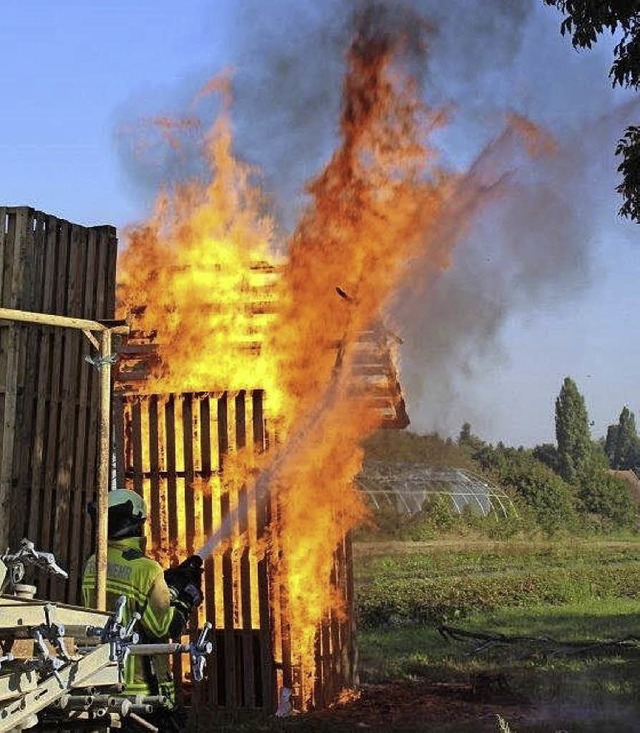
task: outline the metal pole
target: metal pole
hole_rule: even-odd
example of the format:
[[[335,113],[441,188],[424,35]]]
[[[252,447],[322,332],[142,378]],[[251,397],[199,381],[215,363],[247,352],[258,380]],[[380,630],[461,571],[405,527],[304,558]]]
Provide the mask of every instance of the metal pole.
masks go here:
[[[96,608],[102,611],[106,610],[107,549],[108,511],[108,496],[111,449],[111,423],[110,419],[111,401],[111,331],[108,329],[100,332],[100,396],[99,419],[99,441],[97,502],[98,506],[97,515],[96,562]]]

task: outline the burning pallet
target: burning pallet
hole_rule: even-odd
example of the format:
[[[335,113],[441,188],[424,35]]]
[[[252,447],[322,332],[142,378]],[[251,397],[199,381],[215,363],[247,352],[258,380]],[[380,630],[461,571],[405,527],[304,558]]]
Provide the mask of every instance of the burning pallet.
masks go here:
[[[353,345],[353,388],[366,403],[373,406],[380,419],[380,427],[402,429],[410,424],[402,391],[393,357],[393,348],[398,339],[379,323],[370,329],[361,333]],[[155,371],[161,369],[158,335],[157,331],[133,330],[129,338],[118,348],[117,378],[122,390],[134,392],[144,392],[150,377]],[[260,339],[256,340],[242,347],[253,352],[257,358],[260,354]],[[337,342],[334,346],[337,353],[342,346]]]
[[[217,662],[210,665],[204,687],[197,688],[194,702],[228,709],[245,708],[275,711],[279,689],[292,688],[296,707],[323,707],[331,702],[342,688],[354,682],[355,648],[351,615],[339,618],[332,613],[317,631],[314,673],[305,675],[293,659],[287,609],[287,589],[272,582],[272,569],[283,549],[270,521],[279,510],[276,497],[259,497],[248,492],[246,485],[235,487],[223,483],[225,468],[240,451],[258,457],[268,446],[270,438],[260,390],[231,393],[142,394],[131,390],[130,383],[119,381],[116,412],[120,414],[117,456],[123,484],[144,496],[149,508],[149,540],[160,561],[180,560],[197,550],[210,530],[231,518],[230,538],[206,560],[204,578],[205,601],[199,615],[214,623],[217,646]],[[346,538],[334,554],[334,569],[331,580],[352,606],[353,598],[350,542]]]

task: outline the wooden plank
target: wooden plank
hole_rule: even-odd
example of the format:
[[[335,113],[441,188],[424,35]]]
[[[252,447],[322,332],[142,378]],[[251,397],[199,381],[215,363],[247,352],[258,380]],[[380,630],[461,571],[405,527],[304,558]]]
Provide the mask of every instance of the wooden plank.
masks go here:
[[[249,538],[249,513],[247,487],[243,486],[240,490],[238,499],[239,515],[239,528],[240,536],[244,535],[246,539],[241,554],[239,564],[239,570],[241,601],[242,648],[243,668],[242,682],[244,704],[254,708],[256,699],[253,652],[252,611],[252,596],[250,558],[250,550],[247,542]],[[240,414],[236,409],[236,415]]]
[[[77,412],[79,355],[81,351],[81,341],[84,337],[81,332],[66,331],[61,380],[61,427],[59,440],[56,485],[56,497],[54,524],[53,551],[58,560],[64,567],[69,568],[69,521],[71,510],[73,486],[72,481],[73,464],[75,456],[75,446],[80,436],[77,432],[78,427]],[[65,314],[80,315],[83,290],[83,271],[84,249],[82,245],[83,228],[72,225],[69,232],[68,282],[66,291]],[[67,582],[52,577],[51,587],[53,599],[67,600]],[[80,563],[74,562],[74,570]]]
[[[237,667],[235,649],[234,618],[234,581],[233,572],[232,549],[226,548],[222,555],[223,604],[224,622],[224,650],[226,663],[225,668],[225,695],[226,705],[236,707],[239,702],[239,692],[236,686],[237,672]],[[229,515],[230,505],[228,492],[223,492],[220,498],[221,517],[223,524]]]
[[[322,694],[324,682],[323,676],[324,668],[323,670],[322,659],[323,652],[322,645],[322,634],[318,631],[315,636],[314,643],[314,658],[315,672],[313,684],[313,691],[312,706],[317,705],[318,701],[322,699]]]
[[[0,370],[4,387],[4,394],[2,420],[2,441],[0,455],[0,515],[3,519],[0,529],[0,541],[3,547],[7,546],[12,518],[11,511],[14,447],[16,436],[16,415],[17,401],[19,326],[13,325],[0,332]],[[10,214],[5,240],[8,244],[3,261],[2,280],[2,299],[9,308],[17,304],[24,270],[22,253],[29,210],[24,207]]]
[[[320,699],[315,702],[320,707],[324,707],[328,702],[327,698],[330,694],[333,681],[332,659],[331,648],[331,616],[329,612],[326,617],[321,622],[319,631],[321,639],[320,645],[321,647],[321,673],[323,682],[322,689],[322,693]]]
[[[197,418],[194,418],[194,397],[192,393],[184,395],[182,415],[183,452],[185,483],[184,506],[185,537],[187,544],[183,549],[186,555],[194,554],[198,548],[195,541],[196,537],[195,520],[194,489],[195,476],[194,469],[194,445],[198,445],[199,441]],[[195,403],[195,410],[197,413],[197,402]]]
[[[227,393],[223,393],[218,399],[217,417],[218,423],[218,453],[220,462],[219,467],[220,472],[224,470],[224,460],[229,448],[228,419],[228,398]]]
[[[81,398],[85,413],[86,436],[83,449],[82,478],[84,508],[89,501],[97,501],[97,469],[98,459],[100,376],[98,370],[84,362],[82,369],[82,385]],[[91,320],[97,318],[97,289],[96,284],[100,274],[99,262],[101,255],[101,240],[90,230],[87,243],[87,258],[86,275],[84,283],[83,316]],[[90,520],[86,511],[82,511],[80,515],[81,521],[80,527],[82,540],[81,559],[82,565],[95,550],[94,528],[90,525]],[[97,350],[84,338],[82,358],[97,356]]]
[[[161,435],[159,426],[160,414],[162,415],[162,425],[164,425],[164,402],[160,402],[158,395],[150,395],[146,400],[149,411],[149,450],[150,472],[150,498],[148,506],[149,518],[147,525],[147,533],[153,547],[161,546],[163,522],[161,508],[160,450]]]
[[[345,636],[343,640],[343,660],[345,681],[348,686],[358,686],[359,680],[357,662],[358,656],[357,647],[355,607],[355,597],[353,567],[352,539],[349,533],[344,540],[345,566],[345,583],[347,619],[345,623]]]
[[[131,450],[132,484],[129,488],[142,495],[143,491],[142,478],[142,413],[143,407],[141,398],[134,398],[131,405]]]
[[[16,407],[18,419],[16,434],[17,442],[14,446],[13,465],[12,520],[10,524],[10,533],[8,545],[13,548],[17,547],[22,537],[27,536],[28,518],[30,514],[32,485],[31,467],[34,444],[33,438],[35,425],[37,402],[36,382],[38,371],[38,361],[39,345],[41,334],[40,329],[31,326],[21,329],[21,339],[18,344],[19,360],[17,368],[17,384],[18,399]],[[44,226],[44,215],[39,212],[30,212],[25,240],[27,248],[24,254],[26,264],[23,279],[23,303],[25,308],[41,310]]]
[[[33,437],[34,447],[32,455],[32,509],[30,516],[27,536],[35,542],[39,537],[41,520],[47,489],[45,482],[45,462],[49,437],[47,428],[50,392],[50,369],[54,336],[53,329],[44,329],[42,333],[39,358],[39,368],[36,387],[37,397],[35,428]],[[43,244],[45,248],[44,257],[44,270],[42,290],[42,313],[53,313],[55,306],[55,281],[57,270],[57,236],[58,220],[54,217],[46,217],[46,234]]]
[[[6,255],[12,253],[11,245],[12,241],[9,234],[9,228],[10,208],[0,206],[0,304],[4,307],[10,307],[5,299],[2,274],[4,273]]]
[[[55,534],[55,508],[57,500],[57,473],[59,457],[59,438],[61,422],[62,376],[65,358],[66,335],[62,329],[54,329],[50,368],[48,416],[46,421],[47,443],[45,459],[44,492],[39,536],[37,544],[47,548],[52,547]],[[68,286],[69,254],[69,223],[60,219],[57,226],[56,247],[56,268],[53,285],[55,293],[53,302],[54,314],[63,315],[66,308],[66,295]],[[50,594],[50,578],[46,577],[46,588],[40,582],[40,593]]]
[[[213,528],[212,498],[213,480],[213,473],[217,468],[217,457],[213,447],[213,440],[217,441],[217,430],[212,431],[211,426],[216,424],[216,401],[210,395],[200,401],[201,450],[202,473],[208,489],[203,496],[202,514],[204,528],[211,532]],[[215,623],[216,613],[216,590],[214,572],[214,560],[212,554],[205,559],[203,578],[204,594],[204,610],[208,620]],[[219,702],[218,687],[218,669],[216,665],[208,665],[207,672],[206,697],[203,701],[216,706]]]
[[[273,603],[273,618],[270,600],[269,567],[269,554],[265,551],[257,562],[257,572],[259,619],[260,660],[262,688],[261,693],[262,703],[268,713],[275,712],[277,701],[277,682],[274,662],[276,658],[281,660],[281,648],[276,645],[279,635],[276,631],[279,625],[277,615],[278,604]],[[252,395],[252,415],[253,449],[258,454],[262,453],[265,447],[265,439],[263,405],[263,390],[253,390]],[[264,543],[270,524],[270,500],[268,496],[257,496],[256,501],[256,535]]]
[[[236,684],[237,676],[237,670],[234,629],[235,625],[234,610],[234,584],[232,550],[227,546],[222,553],[221,560],[222,582],[222,602],[224,641],[225,669],[225,705],[230,706],[237,706],[239,696]],[[228,420],[228,397],[225,392],[218,399],[217,409],[218,447],[219,470],[223,471],[227,452],[229,447]],[[224,485],[219,497],[220,517],[220,524],[224,525],[229,515],[230,509],[230,496]]]
[[[238,450],[246,446],[246,408],[245,404],[246,396],[246,391],[242,390],[237,393],[235,400],[235,443]]]
[[[167,400],[165,412],[166,420],[166,445],[167,475],[164,497],[167,504],[168,530],[165,546],[168,550],[172,559],[176,559],[175,554],[178,522],[177,518],[176,495],[176,414],[176,403],[178,396],[171,394]]]

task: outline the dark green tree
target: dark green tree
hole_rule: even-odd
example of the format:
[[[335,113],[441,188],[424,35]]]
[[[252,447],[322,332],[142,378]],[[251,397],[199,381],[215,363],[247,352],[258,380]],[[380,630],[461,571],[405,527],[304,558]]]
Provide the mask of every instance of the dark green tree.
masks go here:
[[[638,460],[639,444],[634,413],[625,406],[620,415],[616,433],[615,449],[613,455],[612,468],[623,470],[635,468]]]
[[[533,456],[542,463],[556,472],[558,471],[558,451],[555,445],[550,443],[546,443],[534,447],[533,452]]]
[[[640,2],[636,0],[542,0],[545,4],[557,7],[564,16],[560,26],[561,35],[570,35],[574,48],[591,48],[603,32],[620,33],[620,39],[614,50],[614,59],[609,74],[613,85],[636,89],[640,88]],[[616,189],[623,199],[623,203],[619,211],[621,215],[640,223],[640,126],[630,126],[625,131],[623,137],[617,144],[616,155],[622,158],[617,171],[622,174],[622,180]]]
[[[589,459],[592,449],[589,427],[588,415],[583,397],[578,390],[576,384],[570,377],[566,377],[563,384],[555,405],[555,421],[558,461],[557,470],[564,480],[570,483],[575,483],[582,467]]]
[[[616,425],[608,425],[606,437],[604,444],[604,451],[608,459],[610,467],[614,468],[615,455],[616,451],[618,437],[619,425],[615,424]]]
[[[470,453],[474,453],[480,450],[485,444],[482,439],[472,433],[470,422],[466,422],[462,425],[457,442],[459,447],[467,449]]]
[[[598,520],[599,525],[605,528],[623,528],[632,526],[635,516],[635,508],[630,496],[628,484],[614,476],[610,473],[606,456],[601,449],[594,447],[588,460],[583,463],[577,479],[577,493],[581,510]]]
[[[471,426],[469,422],[465,422],[462,426],[458,438],[458,444],[466,443],[470,440],[471,436]]]

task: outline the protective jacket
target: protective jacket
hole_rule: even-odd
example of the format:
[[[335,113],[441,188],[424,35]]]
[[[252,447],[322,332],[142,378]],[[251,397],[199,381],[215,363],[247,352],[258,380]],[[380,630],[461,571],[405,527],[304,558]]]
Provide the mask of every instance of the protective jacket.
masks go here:
[[[141,638],[141,643],[167,642],[176,610],[170,605],[170,592],[164,578],[162,566],[144,554],[145,540],[141,536],[108,541],[107,563],[107,608],[114,608],[117,600],[121,595],[127,598],[123,620],[126,625],[136,610],[142,616],[135,628]],[[149,657],[128,655],[125,665],[124,683],[126,695],[166,695],[174,704],[175,694],[167,656]],[[82,588],[83,601],[85,605],[95,607],[96,595],[96,559],[94,554],[87,561],[83,577]]]

